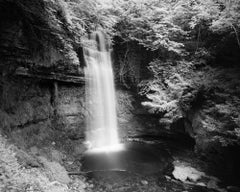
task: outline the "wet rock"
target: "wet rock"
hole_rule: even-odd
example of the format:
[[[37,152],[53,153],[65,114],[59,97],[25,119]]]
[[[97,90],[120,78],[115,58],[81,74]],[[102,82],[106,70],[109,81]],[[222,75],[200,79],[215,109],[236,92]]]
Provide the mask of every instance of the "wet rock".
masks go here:
[[[175,178],[183,182],[191,182],[195,183],[201,179],[201,178],[205,176],[205,173],[202,172],[197,170],[194,168],[183,164],[179,162],[174,162],[174,169],[173,173],[172,173]]]
[[[204,172],[200,171],[199,171],[195,168],[191,166],[187,163],[185,162],[175,161],[174,164],[174,169],[173,173],[172,173],[175,178],[179,180],[185,184],[189,185],[189,184],[196,187],[202,187],[207,191],[214,191],[225,192],[227,191],[219,186],[220,181],[218,178],[211,176],[205,174]]]

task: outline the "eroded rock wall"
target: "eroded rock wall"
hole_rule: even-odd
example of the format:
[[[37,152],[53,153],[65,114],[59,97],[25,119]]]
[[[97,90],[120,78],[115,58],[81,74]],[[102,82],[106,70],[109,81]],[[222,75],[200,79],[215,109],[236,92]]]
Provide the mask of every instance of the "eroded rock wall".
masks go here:
[[[85,87],[83,86],[69,85],[61,86],[60,84],[58,95],[56,109],[56,124],[54,125],[56,129],[62,130],[66,132],[66,133],[70,138],[75,139],[84,138],[85,124],[85,117],[89,112],[85,104]]]
[[[83,72],[80,67],[77,49],[73,48],[79,46],[73,38],[68,28],[69,24],[63,12],[66,7],[59,1],[40,1],[33,3],[30,1],[16,1],[9,0],[5,1],[0,1],[0,100],[0,128],[7,134],[14,135],[14,139],[20,144],[29,146],[46,142],[50,142],[51,138],[57,137],[58,133],[54,134],[54,129],[65,135],[71,137],[72,132],[77,133],[78,137],[82,137],[83,128],[84,122],[83,118],[85,111],[83,103],[83,98],[84,91]]]
[[[57,84],[57,91],[54,86],[54,82],[48,81],[28,79],[17,77],[12,77],[7,79],[3,78],[5,83],[1,85],[1,116],[0,114],[1,122],[1,128],[8,134],[17,133],[21,134],[25,133],[28,140],[34,142],[34,139],[40,140],[44,140],[45,137],[50,137],[52,136],[47,134],[53,130],[58,130],[66,133],[70,138],[73,134],[76,137],[83,137],[84,125],[84,117],[86,110],[84,107],[84,88],[82,85],[74,86],[63,84]]]

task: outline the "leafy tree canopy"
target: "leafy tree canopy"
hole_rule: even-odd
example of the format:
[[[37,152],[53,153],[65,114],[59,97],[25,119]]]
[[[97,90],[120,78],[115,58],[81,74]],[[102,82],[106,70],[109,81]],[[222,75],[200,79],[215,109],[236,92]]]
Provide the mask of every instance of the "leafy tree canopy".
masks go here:
[[[136,41],[148,49],[153,50],[162,49],[179,54],[184,54],[184,42],[193,39],[197,40],[202,31],[207,31],[218,34],[227,33],[234,33],[239,44],[238,32],[240,25],[240,0],[106,0],[102,1],[98,0],[51,0],[58,2],[62,9],[62,13],[66,19],[70,30],[79,42],[81,36],[91,31],[98,29],[103,29],[110,37],[117,36],[121,37],[125,42],[132,41]]]

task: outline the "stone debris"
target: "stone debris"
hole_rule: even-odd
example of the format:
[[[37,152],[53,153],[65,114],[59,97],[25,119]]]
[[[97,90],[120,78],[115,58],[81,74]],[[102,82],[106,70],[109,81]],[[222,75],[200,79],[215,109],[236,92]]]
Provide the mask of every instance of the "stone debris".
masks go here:
[[[141,184],[146,185],[148,185],[148,181],[144,180],[143,181],[142,179]]]
[[[219,187],[218,184],[220,180],[215,177],[206,175],[204,172],[200,171],[186,163],[184,162],[176,161],[172,164],[174,164],[174,169],[172,173],[175,179],[179,180],[184,183],[187,184],[194,185],[198,186],[205,187],[208,189],[212,189],[221,192],[226,192],[226,190]],[[168,179],[167,176],[166,179]]]
[[[197,170],[194,168],[183,164],[179,162],[175,162],[174,164],[175,164],[173,173],[172,173],[175,179],[177,179],[183,182],[196,182],[200,180],[204,175],[205,177],[205,173],[202,172]]]

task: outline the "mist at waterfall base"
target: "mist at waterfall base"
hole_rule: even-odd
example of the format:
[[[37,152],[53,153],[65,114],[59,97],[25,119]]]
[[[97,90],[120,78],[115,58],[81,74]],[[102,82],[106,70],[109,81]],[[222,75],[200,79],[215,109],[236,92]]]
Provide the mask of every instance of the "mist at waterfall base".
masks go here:
[[[114,81],[111,58],[111,54],[108,49],[109,45],[105,38],[105,35],[101,32],[94,32],[89,36],[90,46],[84,48],[84,56],[86,64],[85,70],[86,84],[86,98],[87,108],[89,112],[87,116],[86,143],[88,143],[88,149],[84,154],[82,159],[83,171],[89,172],[110,171],[122,171],[146,174],[154,173],[165,169],[171,161],[170,155],[163,149],[152,145],[135,142],[125,142],[124,144],[120,143],[120,139],[118,133],[116,106],[116,101]]]

